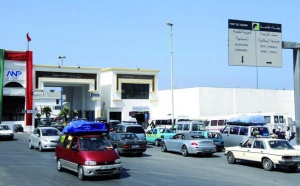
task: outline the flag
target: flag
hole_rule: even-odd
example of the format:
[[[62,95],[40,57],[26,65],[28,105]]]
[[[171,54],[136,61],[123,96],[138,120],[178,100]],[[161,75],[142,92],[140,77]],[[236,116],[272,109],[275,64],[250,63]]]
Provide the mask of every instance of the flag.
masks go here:
[[[26,36],[29,43],[31,40],[30,35],[29,37],[29,33],[26,34]]]

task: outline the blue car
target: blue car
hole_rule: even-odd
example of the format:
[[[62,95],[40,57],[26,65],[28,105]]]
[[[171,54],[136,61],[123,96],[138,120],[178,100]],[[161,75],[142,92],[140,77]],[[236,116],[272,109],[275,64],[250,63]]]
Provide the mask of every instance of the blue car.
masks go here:
[[[224,142],[220,133],[218,132],[214,132],[202,131],[198,131],[200,132],[196,132],[208,138],[209,139],[213,140],[216,146],[217,151],[220,152],[223,150],[224,146]]]

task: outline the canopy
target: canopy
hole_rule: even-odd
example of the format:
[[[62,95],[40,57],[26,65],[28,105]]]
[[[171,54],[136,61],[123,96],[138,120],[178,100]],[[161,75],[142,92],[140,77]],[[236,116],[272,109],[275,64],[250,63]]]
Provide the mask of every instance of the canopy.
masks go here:
[[[95,122],[80,120],[76,121],[73,121],[68,123],[67,126],[65,126],[62,132],[62,133],[66,134],[67,133],[80,133],[84,132],[87,133],[98,132],[103,133],[107,133],[108,131],[104,123],[100,122]]]
[[[265,125],[265,121],[264,116],[260,115],[252,115],[248,116],[240,116],[231,118],[227,120],[227,124],[244,125]]]

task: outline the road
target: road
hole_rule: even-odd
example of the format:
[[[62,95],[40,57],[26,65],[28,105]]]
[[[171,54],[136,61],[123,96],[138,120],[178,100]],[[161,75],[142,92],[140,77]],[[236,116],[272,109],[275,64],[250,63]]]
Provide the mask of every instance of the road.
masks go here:
[[[247,162],[240,162],[234,165],[228,164],[226,158],[222,152],[215,153],[212,157],[205,157],[199,156],[183,157],[182,155],[173,153],[162,153],[159,147],[148,145],[148,149],[142,157],[130,156],[121,157],[123,167],[123,171],[119,179],[114,179],[110,177],[104,177],[90,178],[85,181],[81,181],[77,178],[77,174],[68,171],[60,172],[56,171],[55,152],[53,151],[40,152],[36,149],[29,149],[28,144],[29,134],[23,133],[16,133],[14,141],[0,140],[0,185],[20,185],[24,186],[29,185],[40,185],[44,186],[67,185],[73,186],[82,185],[111,185],[131,186],[135,185],[152,186],[163,186],[170,185],[174,186],[181,185],[179,186],[220,185],[230,186],[241,185],[258,185],[262,186],[267,185],[277,186],[288,185],[299,185],[300,168],[295,172],[290,172],[285,168],[280,168],[274,171],[265,171],[260,165]]]

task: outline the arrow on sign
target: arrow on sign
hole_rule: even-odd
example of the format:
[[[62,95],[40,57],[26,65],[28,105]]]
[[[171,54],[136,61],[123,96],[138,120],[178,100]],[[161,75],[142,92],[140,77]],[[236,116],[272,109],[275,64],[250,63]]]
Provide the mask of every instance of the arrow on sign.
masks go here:
[[[241,60],[242,64],[244,62],[243,55]]]

